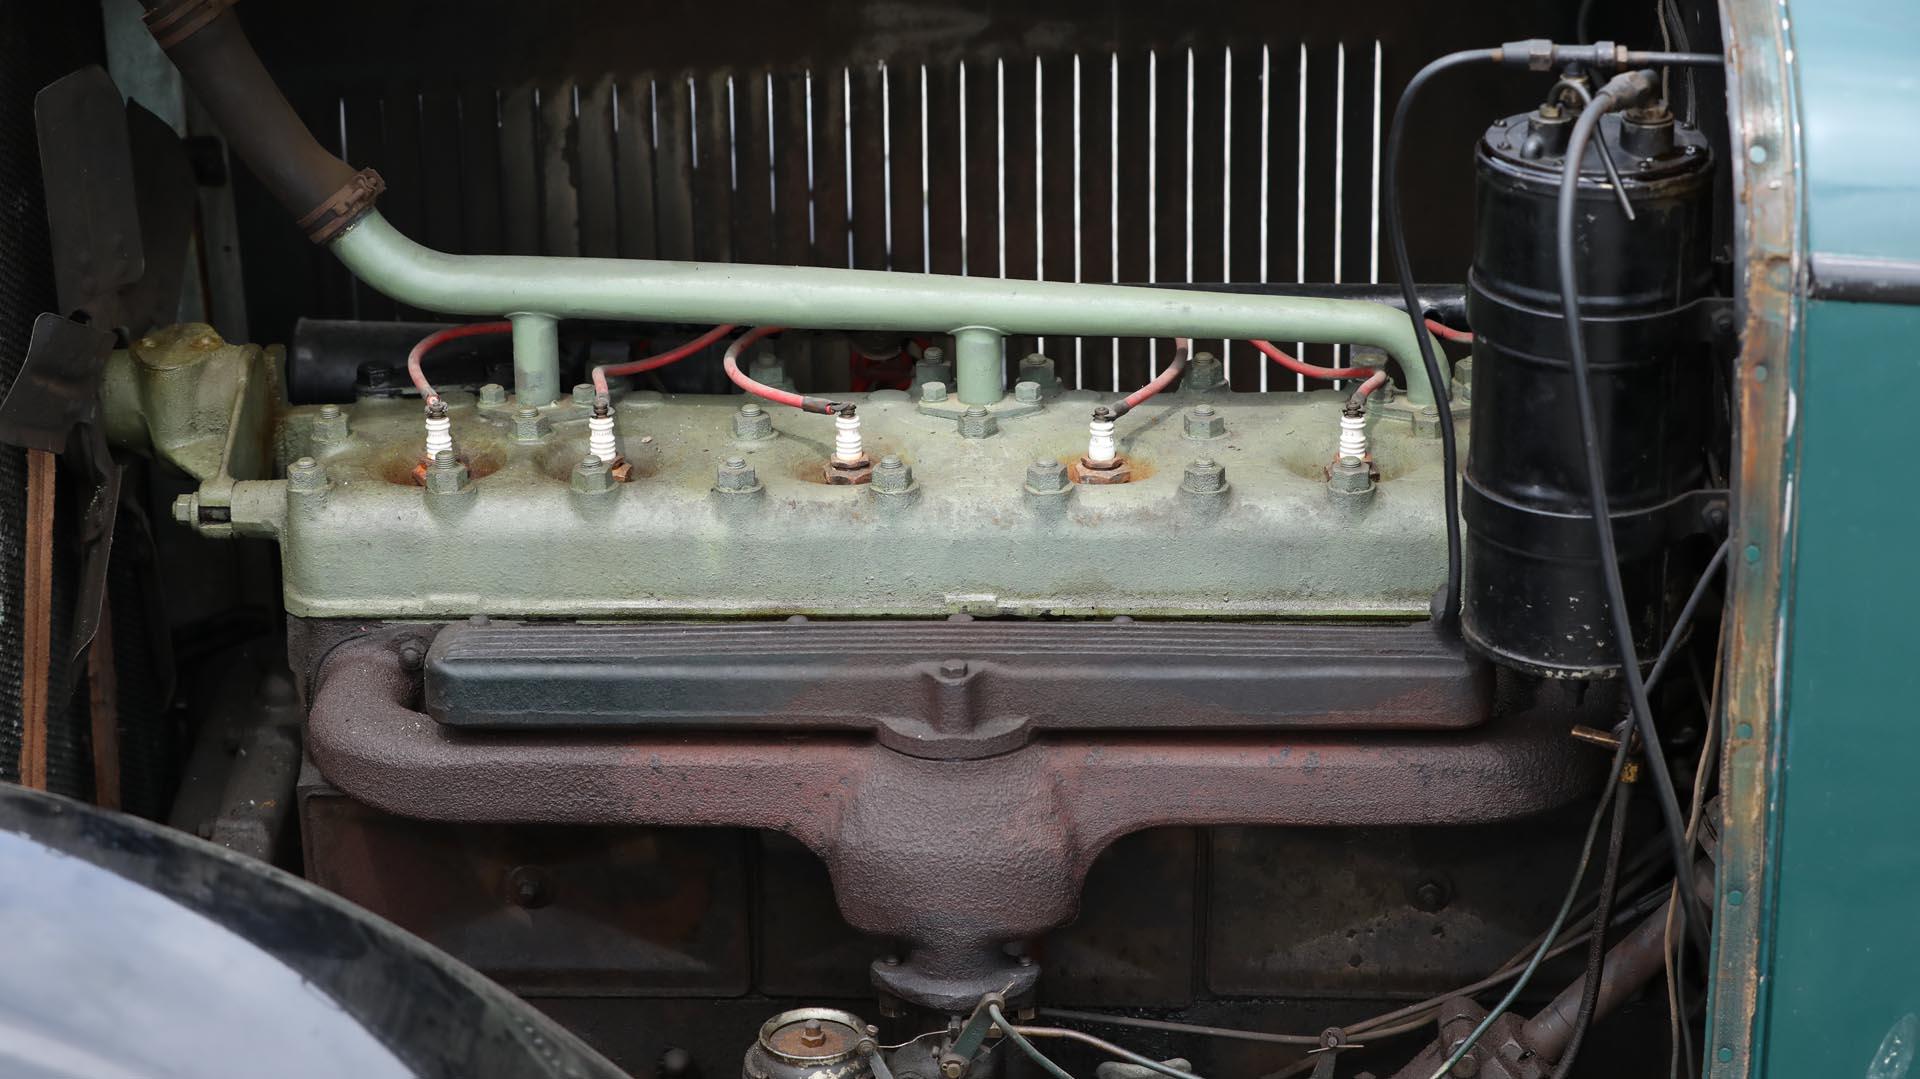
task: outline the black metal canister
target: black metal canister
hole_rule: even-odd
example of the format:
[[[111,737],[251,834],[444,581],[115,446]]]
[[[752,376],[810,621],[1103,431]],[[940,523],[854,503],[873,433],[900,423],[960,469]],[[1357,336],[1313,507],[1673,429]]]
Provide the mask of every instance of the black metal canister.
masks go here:
[[[1555,210],[1572,112],[1548,107],[1494,123],[1476,149],[1476,238],[1467,304],[1475,335],[1471,381],[1472,421],[1463,505],[1467,531],[1462,630],[1471,645],[1498,662],[1550,677],[1605,678],[1620,672],[1596,552],[1555,260]],[[1698,302],[1711,290],[1711,152],[1705,137],[1659,108],[1605,117],[1583,164],[1575,222],[1581,310],[1622,574],[1640,656],[1651,659],[1663,627],[1666,558],[1675,538],[1688,529],[1685,494],[1704,484],[1712,380]],[[1604,172],[1599,143],[1609,149],[1622,178],[1618,192]],[[1630,221],[1619,202],[1622,191],[1634,210]]]

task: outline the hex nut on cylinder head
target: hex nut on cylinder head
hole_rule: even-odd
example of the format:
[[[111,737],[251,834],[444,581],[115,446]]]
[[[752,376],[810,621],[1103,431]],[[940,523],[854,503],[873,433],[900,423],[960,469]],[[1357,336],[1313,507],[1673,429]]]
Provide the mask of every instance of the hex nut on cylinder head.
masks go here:
[[[958,429],[961,437],[971,439],[984,439],[997,433],[997,421],[986,407],[977,405],[968,407],[958,419]]]
[[[753,441],[772,437],[773,427],[770,414],[756,402],[751,401],[742,405],[733,415],[733,429],[736,440]]]
[[[729,494],[746,494],[758,491],[762,488],[757,474],[744,457],[727,457],[717,469],[714,489],[719,492]]]
[[[577,406],[590,408],[595,404],[596,392],[591,382],[576,384],[572,389],[572,403]]]
[[[330,444],[343,441],[350,435],[350,425],[346,413],[336,404],[327,404],[321,406],[315,418],[312,430],[312,437],[314,441],[325,444]]]
[[[1371,494],[1375,487],[1371,470],[1366,462],[1353,458],[1345,458],[1328,467],[1328,488],[1334,494],[1351,496]]]
[[[326,490],[329,485],[329,478],[324,467],[312,457],[301,457],[288,465],[286,477],[289,491],[304,493]]]
[[[467,465],[461,461],[450,451],[442,450],[437,453],[430,467],[426,469],[425,484],[427,492],[435,494],[460,494],[470,489],[470,475]]]
[[[1017,382],[1014,388],[1014,394],[1016,401],[1023,403],[1039,403],[1042,395],[1042,388],[1039,382],[1028,380]]]
[[[1024,488],[1035,495],[1053,495],[1067,492],[1071,486],[1066,468],[1060,461],[1040,457],[1028,465]]]
[[[575,465],[571,478],[571,486],[574,491],[581,494],[598,494],[613,490],[617,482],[608,463],[593,455],[588,455]]]
[[[1224,467],[1211,458],[1199,458],[1192,461],[1186,466],[1181,485],[1183,490],[1198,494],[1217,494],[1225,491],[1227,484]]]
[[[536,443],[544,440],[551,432],[551,424],[536,407],[526,406],[515,410],[513,418],[513,440],[522,443]]]
[[[897,455],[889,454],[884,456],[872,470],[870,484],[875,494],[904,494],[913,488],[914,480],[911,468]]]
[[[946,401],[948,396],[948,387],[944,382],[936,381],[923,382],[921,393],[921,402],[926,403],[940,403]]]
[[[1198,405],[1188,410],[1185,416],[1185,437],[1194,440],[1207,440],[1222,437],[1226,431],[1224,419],[1212,405]]]
[[[479,404],[488,407],[498,407],[504,405],[507,400],[507,392],[503,386],[499,384],[490,383],[482,386],[479,393]]]

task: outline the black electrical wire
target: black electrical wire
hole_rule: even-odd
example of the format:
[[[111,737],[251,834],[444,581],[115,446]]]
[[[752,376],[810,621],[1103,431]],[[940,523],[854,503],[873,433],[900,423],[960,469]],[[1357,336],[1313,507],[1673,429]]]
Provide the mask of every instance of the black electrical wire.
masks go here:
[[[1394,265],[1439,417],[1448,565],[1445,587],[1433,606],[1433,620],[1444,634],[1458,635],[1462,582],[1462,542],[1459,508],[1458,449],[1446,379],[1432,339],[1425,326],[1425,314],[1418,296],[1408,251],[1398,183],[1400,154],[1411,106],[1422,88],[1435,77],[1454,68],[1499,61],[1500,49],[1475,49],[1451,53],[1428,63],[1415,74],[1398,99],[1387,140],[1385,155],[1387,225]]]
[[[1503,997],[1453,1050],[1432,1074],[1429,1079],[1445,1079],[1493,1024],[1508,1010],[1530,982],[1565,924],[1580,892],[1580,886],[1586,875],[1602,820],[1616,796],[1632,744],[1632,739],[1623,737],[1618,740],[1607,775],[1606,786],[1587,826],[1580,855],[1565,896],[1553,920],[1530,959]],[[1595,922],[1595,935],[1603,935],[1604,923]]]
[[[1682,607],[1654,664],[1646,678],[1646,687],[1649,694],[1659,681],[1677,651],[1678,646],[1711,584],[1717,577],[1729,556],[1731,543],[1730,539],[1722,541],[1700,576]]]
[[[1596,900],[1594,920],[1597,929],[1591,936],[1582,993],[1569,1039],[1550,1079],[1566,1079],[1571,1069],[1594,1018],[1607,952],[1605,928],[1611,911],[1623,852],[1632,784],[1621,782],[1614,801],[1608,849]],[[1631,732],[1624,723],[1615,733],[1624,742],[1630,740]]]
[[[1601,118],[1618,105],[1621,80],[1645,77],[1639,73],[1619,76],[1594,96],[1592,104],[1582,111],[1571,133],[1563,167],[1556,216],[1556,255],[1561,287],[1561,304],[1583,453],[1596,549],[1607,600],[1607,612],[1634,723],[1644,747],[1650,778],[1666,830],[1677,878],[1685,879],[1690,860],[1685,823],[1653,719],[1645,681],[1639,665],[1611,520],[1600,437],[1581,322],[1575,240],[1575,217],[1578,188],[1586,149]],[[1682,910],[1703,905],[1692,889],[1682,887]]]

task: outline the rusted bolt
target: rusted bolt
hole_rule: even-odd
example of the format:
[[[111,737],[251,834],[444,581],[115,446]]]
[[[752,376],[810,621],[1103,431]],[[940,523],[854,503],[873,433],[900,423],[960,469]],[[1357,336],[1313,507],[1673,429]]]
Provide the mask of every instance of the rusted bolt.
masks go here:
[[[736,412],[733,418],[733,428],[736,439],[747,441],[761,440],[772,436],[773,430],[771,417],[757,402],[749,401],[741,406]]]
[[[501,384],[489,383],[480,387],[479,400],[480,405],[490,407],[497,407],[505,404],[507,400],[507,392]]]
[[[827,1039],[825,1031],[818,1021],[807,1021],[798,1036],[801,1044],[809,1048],[818,1048],[824,1045]]]
[[[587,495],[600,494],[613,490],[617,482],[609,463],[594,455],[588,455],[576,464],[571,477],[572,488],[575,492]]]
[[[323,443],[333,443],[341,441],[348,437],[350,430],[348,418],[342,409],[336,404],[327,404],[321,406],[316,415],[311,437],[316,441]]]
[[[997,421],[985,406],[968,406],[958,421],[958,429],[961,437],[971,439],[984,439],[997,433]]]
[[[715,490],[726,494],[748,494],[762,489],[757,474],[744,457],[734,456],[725,459],[716,471]]]
[[[905,493],[913,487],[914,481],[912,470],[898,455],[890,454],[883,456],[871,474],[870,485],[875,493],[888,495]]]
[[[948,396],[948,386],[942,381],[929,381],[922,384],[921,393],[921,402],[926,403],[940,403],[946,401]]]
[[[436,454],[430,468],[426,470],[425,485],[427,491],[434,494],[460,494],[470,489],[470,475],[467,465],[456,457],[452,451],[442,450]]]
[[[1220,437],[1225,434],[1224,420],[1213,406],[1202,404],[1189,409],[1184,419],[1185,437],[1195,440],[1208,440]]]
[[[1070,488],[1066,467],[1058,461],[1046,458],[1038,458],[1029,465],[1026,473],[1025,486],[1029,492],[1039,495],[1050,495],[1065,492]]]
[[[288,490],[292,492],[314,492],[326,490],[330,481],[323,466],[312,457],[302,457],[289,464],[287,471]]]
[[[536,407],[524,406],[515,410],[513,418],[513,437],[516,442],[527,443],[537,443],[544,440],[551,431],[551,425]]]
[[[1014,388],[1014,394],[1016,401],[1030,404],[1040,402],[1042,389],[1039,383],[1034,381],[1019,381]]]
[[[1182,489],[1197,494],[1216,494],[1225,490],[1227,486],[1224,467],[1211,458],[1198,458],[1189,463],[1185,469],[1182,482]]]

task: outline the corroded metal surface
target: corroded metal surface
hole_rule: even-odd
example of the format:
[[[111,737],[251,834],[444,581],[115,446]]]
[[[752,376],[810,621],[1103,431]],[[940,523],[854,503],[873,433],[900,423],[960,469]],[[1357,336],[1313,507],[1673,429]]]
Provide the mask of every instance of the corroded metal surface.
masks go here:
[[[1474,735],[1112,735],[1060,737],[985,760],[931,761],[901,755],[860,736],[817,734],[776,739],[690,734],[653,737],[483,736],[449,731],[413,708],[419,688],[394,639],[376,637],[344,644],[323,664],[308,728],[310,753],[328,781],[376,808],[427,820],[758,827],[784,831],[814,849],[829,865],[843,916],[857,929],[905,942],[903,962],[874,966],[881,987],[932,1007],[959,1007],[990,989],[1030,985],[1036,971],[1009,958],[1001,947],[1066,923],[1076,911],[1081,880],[1095,856],[1119,836],[1158,825],[1269,824],[1312,826],[1480,822],[1515,818],[1561,805],[1590,788],[1599,758],[1566,735],[1557,717],[1509,715]]]
[[[1801,307],[1795,292],[1802,250],[1796,95],[1785,9],[1769,0],[1731,0],[1720,5],[1728,60],[1737,253],[1743,342],[1735,372],[1736,442],[1732,556],[1727,631],[1725,745],[1722,766],[1723,814],[1716,909],[1714,991],[1704,1052],[1710,1075],[1723,1079],[1753,1075],[1770,925],[1767,845],[1772,804],[1778,795],[1773,768],[1779,744],[1785,581],[1792,565],[1792,486],[1798,451],[1791,400],[1800,375],[1792,345]]]

